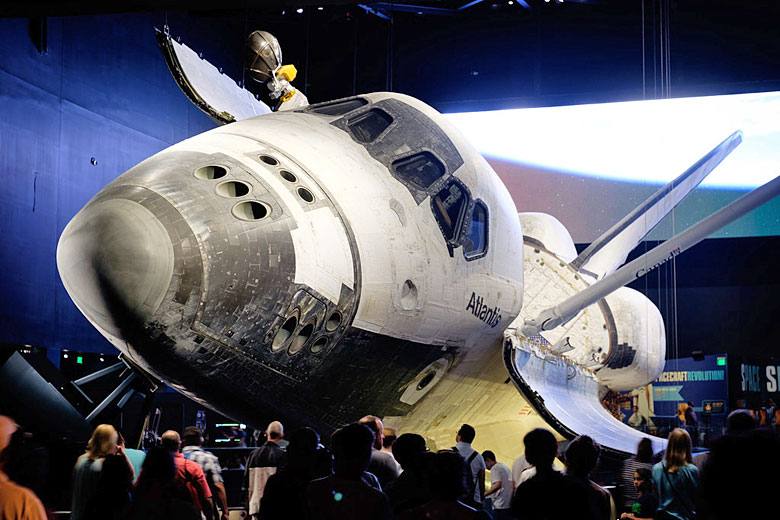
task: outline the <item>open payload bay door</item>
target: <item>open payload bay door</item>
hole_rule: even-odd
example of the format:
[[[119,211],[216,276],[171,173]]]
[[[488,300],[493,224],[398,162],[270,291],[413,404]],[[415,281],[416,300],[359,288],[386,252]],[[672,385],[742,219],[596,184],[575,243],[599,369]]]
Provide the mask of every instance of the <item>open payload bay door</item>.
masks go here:
[[[166,29],[165,31],[156,30],[157,40],[168,67],[177,84],[190,101],[220,125],[264,114],[270,113],[271,109],[245,88],[236,83],[231,77],[227,76],[189,47],[171,38]]]
[[[503,355],[504,362],[512,382],[547,423],[563,436],[570,439],[578,435],[588,435],[598,442],[603,448],[624,453],[635,453],[639,442],[644,437],[651,438],[654,453],[666,448],[666,440],[646,434],[634,429],[614,418],[601,403],[599,392],[600,386],[594,374],[551,352],[545,340],[540,336],[530,339],[516,333],[512,327],[505,332]]]

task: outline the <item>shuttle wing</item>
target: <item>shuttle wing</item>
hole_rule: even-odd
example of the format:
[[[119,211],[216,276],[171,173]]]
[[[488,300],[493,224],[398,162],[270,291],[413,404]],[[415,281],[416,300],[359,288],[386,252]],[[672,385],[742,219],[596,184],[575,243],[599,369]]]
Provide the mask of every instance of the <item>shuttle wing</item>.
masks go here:
[[[220,125],[272,112],[270,108],[264,103],[256,99],[255,95],[238,85],[233,79],[219,71],[214,65],[203,59],[194,51],[185,45],[173,40],[167,32],[156,30],[158,43],[164,56],[167,65],[177,84],[188,98],[199,108]]]
[[[674,180],[660,189],[632,212],[597,239],[576,258],[570,263],[575,269],[600,279],[614,271],[625,262],[628,255],[658,224],[662,219],[690,194],[713,169],[741,143],[743,135],[741,131],[736,131]]]

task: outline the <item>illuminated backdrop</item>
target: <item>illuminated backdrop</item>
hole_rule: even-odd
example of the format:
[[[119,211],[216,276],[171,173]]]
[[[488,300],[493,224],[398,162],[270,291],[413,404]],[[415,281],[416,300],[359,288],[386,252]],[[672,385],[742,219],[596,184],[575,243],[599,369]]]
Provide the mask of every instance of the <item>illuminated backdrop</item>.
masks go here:
[[[682,230],[753,188],[767,182],[780,173],[780,92],[735,95],[448,114],[447,116],[488,159],[509,188],[519,211],[542,211],[556,216],[568,227],[576,243],[591,242],[661,186],[673,179],[735,130],[743,130],[745,140],[654,233],[651,238],[666,238]],[[776,200],[725,228],[715,236],[759,236],[780,234],[780,201]]]

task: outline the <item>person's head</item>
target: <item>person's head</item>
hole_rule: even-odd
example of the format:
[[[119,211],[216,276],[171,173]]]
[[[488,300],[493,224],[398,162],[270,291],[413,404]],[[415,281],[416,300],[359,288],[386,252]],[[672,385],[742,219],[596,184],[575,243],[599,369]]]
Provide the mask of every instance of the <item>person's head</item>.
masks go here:
[[[651,461],[653,454],[652,447],[652,443],[650,439],[645,437],[639,441],[637,449],[636,459],[640,462],[648,463]]]
[[[375,438],[370,428],[364,424],[352,423],[336,431],[331,437],[334,455],[334,473],[358,479],[366,469],[371,459],[373,446]]]
[[[555,436],[548,430],[544,428],[536,428],[524,436],[525,455],[527,462],[532,465],[536,466],[538,472],[540,468],[543,470],[550,469],[557,454],[558,446]]]
[[[10,443],[11,437],[16,431],[18,427],[14,420],[7,416],[0,415],[0,454]]]
[[[175,468],[171,451],[162,446],[157,446],[149,449],[145,457],[136,485],[136,496],[142,495],[149,490],[158,487],[166,487],[173,483],[175,472]]]
[[[487,469],[489,470],[497,463],[495,454],[491,450],[486,450],[482,452],[482,456],[484,460]]]
[[[126,494],[132,483],[132,477],[130,469],[124,456],[120,455],[109,455],[105,457],[100,474],[99,485],[101,492],[109,493]]]
[[[8,463],[8,452],[5,453],[6,457],[2,454],[11,443],[11,438],[18,428],[18,426],[12,418],[0,414],[0,470]]]
[[[757,423],[755,415],[751,410],[743,409],[738,409],[731,412],[726,419],[726,429],[728,434],[740,434],[749,432],[756,428]]]
[[[600,451],[600,445],[587,435],[582,435],[574,439],[567,448],[565,458],[567,473],[581,477],[587,477],[595,467],[599,457]]]
[[[179,451],[181,443],[181,441],[179,433],[173,430],[167,430],[161,437],[161,446],[167,448],[171,453],[175,453]]]
[[[360,419],[359,423],[365,425],[370,428],[375,438],[373,445],[374,449],[381,449],[383,445],[384,433],[383,435],[384,427],[382,421],[378,417],[371,415],[367,415]]]
[[[392,452],[394,457],[404,470],[408,470],[415,466],[420,454],[427,452],[427,446],[424,438],[418,434],[406,433],[400,436],[392,446]]]
[[[290,465],[300,466],[303,465],[314,465],[316,454],[320,440],[318,433],[310,427],[305,427],[293,431],[288,437],[289,443],[287,450]]]
[[[392,448],[393,444],[397,441],[397,432],[395,428],[389,427],[384,427],[383,434],[383,438],[382,445],[384,449]]]
[[[669,434],[667,446],[664,459],[667,470],[671,473],[676,473],[679,467],[692,463],[691,446],[691,440],[687,431],[680,428],[676,428]]]
[[[456,435],[456,442],[464,442],[470,444],[472,443],[475,437],[475,429],[471,425],[467,424],[463,424],[458,431]]]
[[[89,458],[93,460],[115,454],[117,449],[118,435],[116,430],[112,425],[106,424],[102,424],[96,427],[87,445],[86,452]]]
[[[676,409],[675,414],[675,415],[679,416],[682,413],[680,409],[678,409],[680,408]]]
[[[201,446],[204,440],[203,437],[202,430],[195,426],[188,426],[183,430],[182,435],[182,446]]]
[[[692,401],[688,401],[687,404],[687,405],[689,408],[693,408],[694,407],[694,403]]]
[[[275,443],[279,441],[284,438],[284,429],[282,424],[278,421],[272,421],[268,426],[266,430],[266,435],[268,440]]]
[[[633,405],[632,410],[634,414],[638,413],[638,407],[637,405]]]
[[[653,484],[651,470],[647,468],[638,468],[635,472],[633,478],[634,487],[638,494],[643,495],[651,492]]]
[[[463,494],[466,487],[466,470],[465,461],[461,455],[449,450],[444,450],[435,454],[431,461],[429,472],[429,477],[430,489],[434,496],[449,501],[456,501]]]

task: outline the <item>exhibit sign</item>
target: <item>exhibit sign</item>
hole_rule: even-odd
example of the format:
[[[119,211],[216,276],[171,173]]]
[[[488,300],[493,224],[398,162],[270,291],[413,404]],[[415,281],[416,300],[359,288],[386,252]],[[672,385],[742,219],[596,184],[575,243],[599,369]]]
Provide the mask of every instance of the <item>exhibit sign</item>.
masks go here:
[[[776,360],[771,362],[756,363],[744,362],[740,364],[740,391],[744,399],[769,398],[777,400],[780,396],[780,364]]]
[[[665,370],[652,385],[655,416],[673,416],[680,405],[689,401],[694,402],[694,410],[698,413],[704,412],[708,402],[711,406],[706,412],[714,414],[724,412],[725,405],[728,401],[728,389],[727,358],[725,354],[705,355],[703,359],[685,358],[667,360]]]

